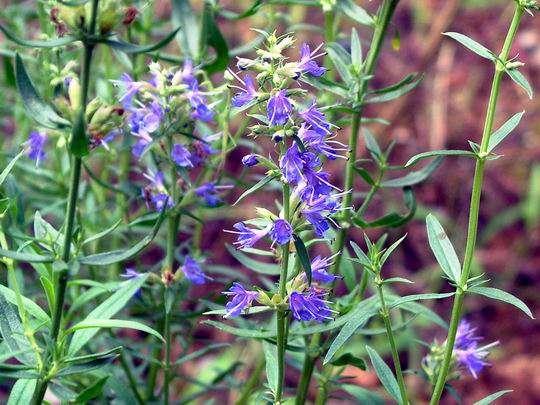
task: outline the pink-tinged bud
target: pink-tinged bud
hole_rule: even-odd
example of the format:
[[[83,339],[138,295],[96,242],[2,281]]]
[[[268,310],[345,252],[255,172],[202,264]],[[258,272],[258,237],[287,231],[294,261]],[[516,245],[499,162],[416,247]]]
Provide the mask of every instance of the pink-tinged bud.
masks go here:
[[[122,24],[127,26],[128,25],[132,24],[134,20],[135,20],[139,13],[138,9],[134,6],[129,6],[125,11],[124,17],[122,23]]]

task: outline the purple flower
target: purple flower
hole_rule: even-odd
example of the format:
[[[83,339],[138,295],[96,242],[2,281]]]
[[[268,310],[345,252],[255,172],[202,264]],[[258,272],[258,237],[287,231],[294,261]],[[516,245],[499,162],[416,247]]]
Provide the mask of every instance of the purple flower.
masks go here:
[[[188,85],[190,88],[198,86],[198,82],[195,76],[192,60],[186,59],[182,69],[177,71],[173,77],[171,81],[173,85],[178,85],[176,84],[182,83]]]
[[[132,149],[132,153],[137,157],[141,157],[148,146],[152,141],[150,134],[158,130],[164,117],[165,112],[162,106],[156,101],[154,101],[145,107],[132,110],[130,115],[128,121],[132,134],[139,138],[137,142]]]
[[[307,206],[301,211],[305,219],[313,226],[315,234],[319,237],[323,237],[326,231],[330,229],[330,222],[334,223],[337,226],[330,216],[336,213],[339,209],[337,195],[328,196],[324,195],[316,199],[311,199],[306,202],[305,200]]]
[[[327,120],[324,114],[317,108],[315,100],[313,100],[311,105],[306,109],[298,113],[303,120],[310,125],[313,130],[319,133],[324,135],[328,135],[332,132],[330,130],[331,124]]]
[[[141,274],[136,271],[135,269],[131,268],[126,268],[124,273],[119,276],[126,279],[133,279],[139,277]]]
[[[208,206],[215,207],[219,205],[222,201],[218,194],[222,190],[230,188],[231,187],[226,185],[224,186],[216,186],[214,182],[207,182],[195,189],[195,194],[199,197],[203,198]]]
[[[165,187],[164,182],[164,176],[162,172],[159,171],[154,174],[150,171],[143,176],[150,181],[150,184],[144,187],[142,191],[142,195],[146,202],[148,208],[160,211],[167,205],[167,208],[172,208],[174,204]]]
[[[194,284],[199,285],[205,284],[207,280],[213,280],[205,274],[202,270],[199,263],[188,255],[185,256],[184,264],[181,269],[185,276],[190,282]]]
[[[192,144],[192,149],[191,156],[190,160],[194,166],[199,166],[203,165],[208,157],[213,154],[218,152],[214,149],[213,149],[210,143],[205,141],[196,140]]]
[[[257,92],[255,88],[253,80],[251,76],[248,75],[244,77],[244,81],[245,89],[241,89],[241,91],[237,93],[233,96],[231,104],[235,107],[241,107],[247,104],[257,97]]]
[[[189,84],[190,88],[186,95],[191,105],[192,109],[191,115],[193,119],[199,120],[204,122],[208,122],[213,119],[214,113],[210,108],[208,108],[206,99],[200,91],[198,85],[198,83],[195,78],[194,81]]]
[[[309,291],[303,294],[299,292],[292,292],[289,296],[289,306],[293,316],[296,320],[303,321],[309,321],[313,320],[320,323],[332,319],[332,312],[328,305],[328,303],[325,299],[325,293],[311,288]]]
[[[262,229],[253,229],[246,226],[244,222],[238,222],[233,225],[234,231],[230,231],[226,230],[226,232],[232,233],[238,235],[237,240],[234,244],[239,249],[243,249],[252,247],[256,243],[262,238],[267,235],[269,231],[269,227]]]
[[[297,184],[302,179],[303,175],[305,153],[302,153],[294,143],[285,153],[280,159],[280,168],[286,181],[291,184]]]
[[[280,245],[285,245],[283,244],[289,243],[292,238],[293,232],[292,226],[284,219],[278,218],[280,219],[275,220],[272,228],[270,231],[270,236],[274,242]]]
[[[145,83],[143,82],[134,81],[132,77],[127,73],[123,73],[121,76],[119,81],[114,83],[120,83],[124,88],[124,93],[120,96],[119,100],[123,107],[127,109],[131,109],[134,96],[136,95],[141,88],[145,86]]]
[[[47,156],[44,150],[47,140],[47,136],[45,132],[37,131],[31,131],[28,138],[26,142],[28,148],[27,155],[30,159],[35,161],[37,166]]]
[[[252,167],[258,164],[259,163],[258,156],[254,154],[247,154],[249,155],[245,155],[242,159],[242,164],[247,167]]]
[[[211,122],[214,116],[214,112],[203,103],[202,102],[196,105],[195,105],[191,115],[193,119],[202,121],[203,122]]]
[[[306,147],[308,147],[318,154],[324,155],[329,159],[333,160],[339,157],[345,158],[345,156],[339,153],[349,150],[346,146],[340,142],[331,140],[324,134],[311,129],[303,122],[298,132],[298,136],[302,141]]]
[[[322,258],[320,256],[316,256],[311,262],[312,276],[313,280],[320,283],[331,283],[340,277],[333,274],[328,273],[328,269],[332,263],[333,257],[335,256]]]
[[[323,54],[316,54],[322,46],[322,44],[315,49],[311,52],[308,44],[304,43],[301,47],[300,54],[300,60],[298,63],[298,67],[301,73],[306,73],[316,77],[320,77],[326,72],[326,68],[318,65],[314,59]]]
[[[226,318],[231,317],[235,317],[241,314],[242,311],[251,306],[253,300],[257,298],[259,294],[257,291],[249,291],[245,289],[241,283],[234,282],[228,291],[221,293],[223,294],[232,297],[226,304],[226,308],[227,312],[224,316]]]
[[[291,103],[286,94],[286,90],[279,90],[268,100],[267,109],[267,116],[269,121],[271,125],[281,125],[285,124],[293,111],[293,107]]]
[[[171,158],[178,166],[183,167],[194,167],[190,160],[191,154],[188,149],[181,144],[174,144],[172,148],[171,154]]]
[[[483,338],[475,335],[476,328],[472,328],[469,322],[465,320],[461,320],[459,324],[454,345],[453,353],[459,365],[468,369],[472,376],[476,379],[478,375],[486,365],[490,364],[483,360],[490,354],[488,349],[498,344],[498,341],[478,348],[478,343]]]

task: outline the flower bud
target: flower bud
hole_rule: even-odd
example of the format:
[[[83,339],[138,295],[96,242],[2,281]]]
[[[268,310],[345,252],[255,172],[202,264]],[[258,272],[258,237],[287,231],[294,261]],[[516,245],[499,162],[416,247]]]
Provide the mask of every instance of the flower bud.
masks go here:
[[[124,17],[122,21],[122,24],[127,26],[133,23],[139,13],[138,9],[134,6],[130,6],[125,10],[124,14]]]
[[[78,110],[80,106],[81,88],[78,78],[74,77],[73,77],[69,79],[68,88],[68,96],[71,108],[74,112]]]

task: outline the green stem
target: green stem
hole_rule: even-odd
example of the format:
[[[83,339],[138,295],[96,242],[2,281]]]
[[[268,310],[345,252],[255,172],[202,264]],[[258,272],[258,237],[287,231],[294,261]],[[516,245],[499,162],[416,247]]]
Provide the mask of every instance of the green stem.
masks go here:
[[[119,357],[121,366],[125,373],[128,380],[129,385],[134,395],[138,405],[144,405],[145,403],[139,391],[137,386],[137,382],[131,371],[130,366],[126,360],[124,353],[121,353]]]
[[[287,340],[287,331],[286,324],[288,317],[283,309],[279,309],[277,312],[277,340],[278,372],[278,384],[275,397],[275,403],[279,404],[281,401],[285,376],[285,355]],[[289,246],[289,242],[282,246],[281,271],[279,282],[279,293],[282,303],[285,299],[286,295],[286,288],[288,267],[290,251]],[[284,219],[289,222],[290,220],[290,186],[284,183],[283,186],[283,207]]]
[[[348,230],[350,226],[350,215],[349,208],[352,204],[352,192],[354,181],[354,167],[356,160],[356,154],[363,110],[362,111],[361,102],[366,91],[370,78],[363,81],[356,98],[360,101],[357,113],[353,117],[351,128],[351,133],[348,146],[350,154],[346,164],[343,191],[348,192],[343,198],[342,203],[342,209],[346,219],[341,223],[341,227],[337,233],[336,240],[332,247],[332,252],[336,255],[330,272],[336,273],[340,266],[342,255],[338,254],[343,250]],[[378,13],[374,32],[364,66],[363,73],[364,78],[372,76],[386,35],[389,24],[399,0],[385,0],[382,5]],[[311,375],[301,375],[301,381],[306,380],[308,381],[297,394],[300,398],[305,398],[309,387],[309,382]],[[363,203],[361,209],[365,210],[376,191],[375,189],[367,199]],[[317,357],[305,356],[305,362],[317,362]],[[315,367],[304,364],[304,371],[312,373]],[[320,338],[317,333],[312,337],[312,341]]]
[[[467,238],[462,272],[454,298],[450,323],[443,360],[435,385],[430,404],[434,405],[438,403],[444,389],[451,364],[454,344],[462,312],[464,296],[466,291],[476,244],[479,211],[484,174],[485,159],[494,122],[501,81],[504,74],[504,65],[508,59],[509,53],[524,11],[523,7],[516,3],[516,8],[498,60],[496,63],[483,131],[479,155],[476,163],[470,203]]]
[[[402,404],[406,405],[409,403],[401,365],[393,331],[391,323],[389,310],[385,302],[382,281],[381,283],[377,283],[377,287],[381,308],[380,313],[385,326],[391,350],[395,370],[396,374],[402,402]]]
[[[81,157],[72,156],[71,178],[66,213],[66,222],[64,232],[64,240],[62,254],[62,260],[67,264],[70,259],[70,251],[72,242],[77,200],[80,180],[82,161]],[[69,274],[67,269],[60,272],[55,293],[55,304],[52,316],[50,335],[52,343],[53,356],[57,355],[58,337],[60,329],[67,286]],[[83,40],[84,48],[81,73],[80,78],[81,86],[81,90],[78,116],[84,117],[87,103],[90,78],[90,70],[93,52],[94,48],[94,44]],[[42,375],[36,386],[32,400],[33,404],[37,405],[41,404],[47,389],[48,382],[51,377],[48,370],[42,370]],[[99,0],[92,0],[91,16],[90,23],[88,27],[88,35],[93,36],[96,30],[98,7]],[[51,361],[50,368],[54,365],[56,361]]]

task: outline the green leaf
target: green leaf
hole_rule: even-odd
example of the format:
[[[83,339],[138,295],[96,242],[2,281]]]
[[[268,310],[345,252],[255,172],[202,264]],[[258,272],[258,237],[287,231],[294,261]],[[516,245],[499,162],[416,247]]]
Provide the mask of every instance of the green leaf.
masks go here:
[[[36,379],[20,379],[15,382],[12,388],[9,398],[6,405],[11,405],[30,404],[31,402],[37,381]]]
[[[128,303],[131,298],[142,286],[145,282],[148,276],[147,274],[141,274],[139,277],[125,282],[122,287],[99,305],[92,311],[88,315],[85,319],[85,321],[99,319],[103,320],[112,318],[117,313]],[[98,331],[97,329],[88,329],[75,332],[72,338],[69,346],[68,353],[71,356],[80,350]]]
[[[374,20],[363,8],[359,6],[352,0],[338,0],[336,5],[338,10],[339,10],[353,20],[360,24],[370,26],[374,26]]]
[[[358,245],[353,241],[351,241],[350,244],[351,245],[356,256],[357,261],[365,267],[368,268],[372,267],[371,266],[371,262],[369,258],[368,257]]]
[[[340,273],[343,277],[344,282],[348,290],[348,291],[352,291],[357,285],[357,281],[355,265],[351,259],[351,256],[348,249],[345,246],[342,252],[343,256],[339,270]]]
[[[277,391],[278,381],[277,369],[278,369],[277,347],[274,345],[264,340],[262,343],[266,362],[266,370],[268,385],[271,391],[274,393]]]
[[[6,250],[0,248],[0,256],[9,258],[18,261],[22,262],[37,263],[50,263],[54,262],[54,257],[50,255],[42,255],[30,253],[20,252],[16,251]]]
[[[426,300],[441,299],[450,297],[454,295],[454,292],[447,293],[436,293],[414,294],[396,298],[389,306],[389,309],[397,308],[406,303],[411,302],[415,302],[421,300]]]
[[[523,89],[524,89],[530,99],[534,98],[533,97],[533,89],[531,85],[526,78],[519,70],[515,69],[507,69],[506,71],[507,73],[514,82]]]
[[[50,323],[50,318],[46,312],[38,305],[33,301],[23,296],[21,296],[25,311],[29,314],[33,316],[37,319],[42,323]],[[16,305],[17,301],[16,293],[12,290],[5,286],[0,284],[0,292],[9,303]]]
[[[358,74],[361,71],[363,60],[361,43],[357,31],[354,27],[351,31],[351,60],[353,67]]]
[[[299,260],[306,275],[307,281],[309,285],[311,285],[312,279],[312,273],[311,264],[308,252],[304,243],[297,234],[293,234],[294,243]]]
[[[118,250],[95,254],[78,258],[79,263],[87,265],[98,266],[107,266],[128,260],[134,257],[144,250],[154,239],[164,219],[166,210],[166,206],[164,206],[157,221],[156,222],[150,234],[146,236],[130,248],[126,250]]]
[[[86,374],[92,371],[99,369],[108,365],[112,363],[118,356],[118,354],[114,354],[109,356],[89,361],[84,363],[78,364],[73,364],[68,366],[61,369],[57,372],[56,377],[63,377],[76,374]]]
[[[210,320],[206,320],[202,323],[209,325],[218,329],[236,336],[248,338],[259,339],[264,339],[273,338],[277,335],[275,330],[254,330],[253,326],[248,329],[234,327],[224,323]]]
[[[358,368],[362,370],[366,370],[366,365],[364,360],[353,355],[353,354],[349,353],[345,353],[329,363],[333,364],[331,365],[338,366],[342,366],[351,365]]]
[[[429,214],[426,218],[426,224],[429,244],[439,264],[446,275],[457,284],[460,282],[461,272],[461,265],[455,251],[442,226],[433,214]]]
[[[129,43],[121,40],[116,39],[112,39],[106,38],[100,39],[97,41],[113,48],[128,54],[138,54],[147,53],[159,50],[165,46],[173,40],[181,28],[179,27],[174,30],[168,34],[161,40],[155,44],[143,45],[138,45]]]
[[[76,117],[72,128],[71,133],[69,144],[69,149],[72,154],[78,157],[86,156],[89,152],[89,139],[86,133],[86,126],[85,115],[83,111],[80,111]]]
[[[88,363],[89,361],[106,358],[115,357],[122,352],[123,348],[122,346],[118,346],[111,349],[101,352],[84,355],[81,356],[69,357],[62,359],[62,362],[66,364],[81,364]]]
[[[493,151],[495,147],[501,143],[519,124],[522,118],[526,111],[522,111],[522,112],[514,114],[511,118],[506,121],[501,127],[491,134],[489,141],[487,152],[489,153]]]
[[[253,259],[244,253],[227,244],[226,248],[230,254],[244,266],[258,273],[269,275],[280,275],[280,268],[277,264],[267,263],[261,262]]]
[[[214,49],[216,56],[213,61],[204,63],[203,68],[205,70],[209,73],[213,73],[223,71],[226,69],[229,63],[229,51],[227,43],[221,32],[215,20],[214,10],[212,4],[209,2],[205,2],[202,18],[202,23],[200,39],[200,55],[208,55],[206,48],[208,45]]]
[[[382,266],[393,252],[401,243],[406,237],[406,233],[404,236],[399,239],[386,249],[384,251],[379,260],[380,265]]]
[[[225,18],[233,20],[237,20],[249,17],[256,14],[259,9],[264,5],[263,0],[254,0],[250,6],[240,13],[236,13],[228,10],[220,10],[220,15]]]
[[[480,56],[489,60],[494,61],[496,60],[496,56],[490,50],[474,40],[465,35],[455,32],[445,32],[443,34],[452,38]]]
[[[477,287],[470,287],[467,291],[485,296],[489,298],[505,302],[515,306],[521,310],[531,318],[534,319],[534,317],[531,311],[528,307],[523,301],[511,294],[505,291],[496,288],[476,286]]]
[[[416,199],[411,187],[403,187],[403,197],[405,205],[408,209],[407,213],[402,215],[395,212],[392,212],[372,221],[368,222],[365,221],[357,215],[352,218],[353,222],[358,226],[362,228],[391,227],[399,227],[410,221],[414,217],[417,207]]]
[[[119,328],[139,330],[147,333],[156,337],[164,342],[164,339],[161,334],[150,327],[142,323],[134,321],[117,319],[86,319],[78,323],[73,326],[66,331],[66,335],[79,330],[91,329],[110,328]]]
[[[175,24],[180,26],[180,30],[178,33],[179,42],[182,53],[195,62],[199,62],[199,52],[200,38],[199,21],[190,4],[189,0],[172,0],[172,17]]]
[[[89,237],[82,242],[82,245],[85,245],[89,243],[93,242],[106,236],[113,232],[122,222],[122,219],[120,219],[117,221],[112,225],[108,228],[96,234]]]
[[[327,46],[327,52],[328,56],[336,68],[343,81],[349,85],[353,84],[353,77],[349,69],[351,65],[351,56],[347,52],[340,44],[336,43],[328,43]]]
[[[368,346],[366,346],[366,350],[369,356],[374,369],[379,379],[383,386],[386,390],[394,399],[400,403],[400,393],[398,384],[396,379],[392,371],[384,361],[375,350]]]
[[[434,159],[430,163],[420,170],[411,172],[406,175],[402,177],[384,181],[380,185],[381,187],[390,188],[401,187],[405,187],[415,185],[420,183],[424,181],[442,164],[443,158],[442,156],[439,156]]]
[[[357,404],[381,405],[385,405],[385,401],[378,395],[370,390],[356,385],[350,384],[340,384],[340,388],[355,398]]]
[[[409,75],[402,81],[394,85],[384,89],[372,93],[372,95],[367,96],[363,103],[370,104],[381,103],[393,100],[398,98],[408,93],[413,90],[421,83],[423,79],[423,75]]]
[[[15,309],[6,299],[2,291],[0,293],[0,334],[10,351],[14,353],[14,357],[22,363],[29,364],[34,364],[36,360],[35,353],[26,351],[27,348],[31,347],[30,343],[24,334],[24,328]]]
[[[371,186],[375,185],[375,181],[374,180],[366,169],[359,167],[353,166],[353,168],[363,179],[367,184]]]
[[[235,205],[243,199],[249,195],[257,191],[278,177],[278,175],[274,174],[269,174],[260,180],[254,185],[243,193],[242,194],[235,202],[233,205]]]
[[[24,105],[29,117],[33,118],[37,123],[47,128],[56,129],[60,129],[68,127],[70,123],[58,115],[51,106],[44,101],[38,93],[29,77],[23,62],[19,54],[17,53],[15,67],[17,84],[18,90],[23,100]]]
[[[400,277],[394,277],[386,279],[382,282],[385,284],[398,283],[406,283],[413,284],[414,282],[408,279]]]
[[[484,398],[479,401],[475,402],[474,405],[488,405],[492,403],[497,399],[508,393],[513,392],[513,390],[502,390],[491,394]]]
[[[21,368],[20,366],[6,365],[0,365],[0,377],[12,379],[35,379],[39,378],[39,375],[35,369],[27,367]]]
[[[476,157],[475,153],[465,150],[436,150],[434,151],[430,151],[421,153],[414,156],[410,158],[407,162],[404,167],[408,167],[416,163],[421,160],[438,156],[463,156]]]
[[[106,383],[109,377],[110,376],[104,376],[96,381],[88,387],[79,393],[75,400],[76,403],[86,403],[91,400],[97,397],[101,394]]]
[[[2,185],[14,166],[15,164],[18,160],[26,151],[27,150],[23,149],[12,159],[0,174],[0,186]]]
[[[12,31],[6,27],[0,24],[0,29],[9,40],[19,45],[24,47],[35,48],[49,48],[60,47],[65,46],[78,40],[78,38],[69,35],[59,38],[48,40],[27,40],[19,37]]]
[[[382,156],[383,155],[379,145],[378,144],[374,136],[370,130],[366,128],[363,128],[363,135],[365,142],[366,148],[370,153],[373,158],[374,159],[378,162]]]
[[[207,353],[216,349],[230,346],[230,344],[226,343],[214,343],[216,344],[211,344],[196,351],[181,357],[177,360],[176,360],[174,364],[176,365],[180,365],[198,358],[205,355]]]

